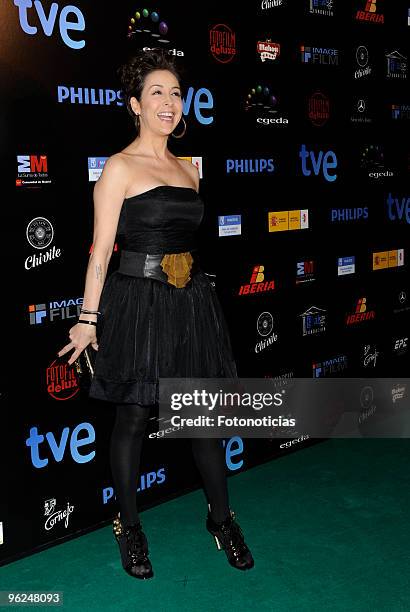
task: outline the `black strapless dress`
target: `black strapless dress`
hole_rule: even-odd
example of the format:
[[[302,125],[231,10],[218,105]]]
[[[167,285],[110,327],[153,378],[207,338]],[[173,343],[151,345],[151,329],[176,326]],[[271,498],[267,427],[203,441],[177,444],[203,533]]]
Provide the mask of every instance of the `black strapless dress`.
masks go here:
[[[237,377],[236,365],[232,353],[228,329],[216,291],[204,271],[200,267],[184,287],[176,287],[153,278],[132,276],[116,271],[106,278],[100,300],[101,322],[97,328],[99,347],[96,358],[94,375],[89,392],[89,397],[116,403],[136,403],[150,405],[158,402],[158,378],[163,377],[206,378]],[[160,186],[124,200],[118,224],[117,237],[119,245],[127,251],[152,254],[192,252],[196,251],[196,232],[203,218],[204,203],[194,189],[174,186]]]

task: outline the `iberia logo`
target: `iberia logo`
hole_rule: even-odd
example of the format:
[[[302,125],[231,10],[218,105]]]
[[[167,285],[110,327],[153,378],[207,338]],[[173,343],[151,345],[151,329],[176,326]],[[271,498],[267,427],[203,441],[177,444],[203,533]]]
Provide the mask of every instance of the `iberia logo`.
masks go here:
[[[384,14],[380,13],[381,0],[366,0],[364,10],[358,10],[356,14],[356,19],[360,21],[371,21],[369,22],[384,24]]]
[[[355,311],[353,314],[348,314],[346,317],[346,325],[351,325],[375,319],[376,314],[374,310],[368,310],[367,305],[367,301],[366,297],[362,297],[357,300]]]
[[[264,269],[264,265],[256,265],[253,269],[250,280],[249,284],[245,284],[240,286],[238,295],[244,295],[265,292],[269,291],[274,290],[274,280],[265,281]]]

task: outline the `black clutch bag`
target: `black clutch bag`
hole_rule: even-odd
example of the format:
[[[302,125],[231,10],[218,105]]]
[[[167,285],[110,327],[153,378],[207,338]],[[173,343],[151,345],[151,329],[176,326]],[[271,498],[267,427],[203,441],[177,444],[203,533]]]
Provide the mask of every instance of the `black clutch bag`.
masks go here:
[[[83,350],[79,356],[74,362],[74,366],[76,370],[79,380],[80,388],[83,388],[84,390],[88,390],[91,384],[94,375],[95,363],[98,351],[95,350],[90,344]]]

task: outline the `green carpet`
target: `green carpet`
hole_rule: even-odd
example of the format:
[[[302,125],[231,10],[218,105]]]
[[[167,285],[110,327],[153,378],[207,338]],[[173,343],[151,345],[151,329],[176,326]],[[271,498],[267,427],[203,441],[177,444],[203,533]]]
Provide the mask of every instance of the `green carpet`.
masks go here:
[[[242,573],[229,565],[223,551],[218,551],[212,538],[204,528],[206,505],[202,489],[141,513],[142,523],[150,544],[150,557],[155,575],[152,580],[142,581],[129,577],[120,566],[119,551],[109,526],[0,568],[0,590],[59,590],[64,592],[64,606],[53,609],[68,611],[175,611],[184,608],[189,612],[338,611],[385,611],[410,611],[410,531],[409,526],[410,495],[408,457],[410,446],[408,440],[331,440],[288,455],[229,478],[231,504],[255,558],[255,568]]]

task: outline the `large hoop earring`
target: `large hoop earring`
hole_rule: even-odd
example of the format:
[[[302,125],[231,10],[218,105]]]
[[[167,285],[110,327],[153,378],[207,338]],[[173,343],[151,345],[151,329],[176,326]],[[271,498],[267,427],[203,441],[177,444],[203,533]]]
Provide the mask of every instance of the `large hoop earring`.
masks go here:
[[[182,133],[180,135],[176,135],[173,133],[170,134],[173,136],[173,137],[178,139],[183,137],[185,133],[187,128],[186,123],[183,117],[181,118],[184,124],[184,128]]]

